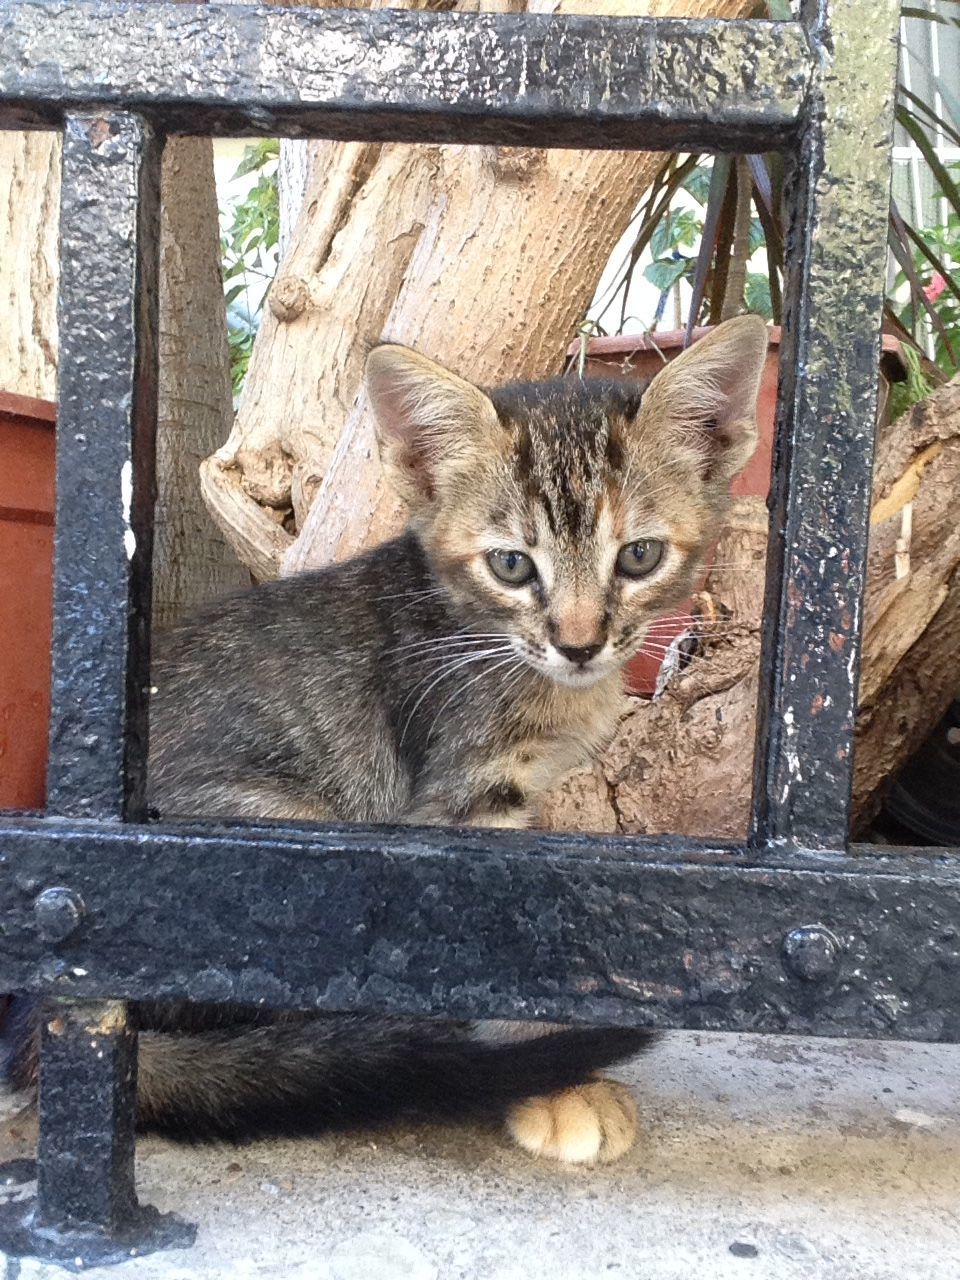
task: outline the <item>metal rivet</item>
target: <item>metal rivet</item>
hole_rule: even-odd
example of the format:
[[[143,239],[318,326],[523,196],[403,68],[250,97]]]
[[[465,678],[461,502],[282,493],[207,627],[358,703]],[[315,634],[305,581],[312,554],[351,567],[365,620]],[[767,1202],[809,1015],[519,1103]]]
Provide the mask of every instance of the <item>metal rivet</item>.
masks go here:
[[[47,942],[59,942],[65,940],[79,927],[85,914],[86,909],[82,899],[76,892],[64,887],[53,887],[43,891],[35,900],[34,911],[39,934]]]
[[[795,977],[808,981],[822,981],[836,974],[842,946],[836,936],[821,924],[798,927],[790,931],[784,939],[782,950],[784,962],[787,968]]]

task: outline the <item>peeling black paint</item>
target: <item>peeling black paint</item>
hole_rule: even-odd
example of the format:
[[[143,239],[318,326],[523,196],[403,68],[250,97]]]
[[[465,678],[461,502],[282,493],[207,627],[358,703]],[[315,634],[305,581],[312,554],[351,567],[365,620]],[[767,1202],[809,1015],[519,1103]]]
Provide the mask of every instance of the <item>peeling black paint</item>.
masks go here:
[[[318,1009],[377,1010],[431,1016],[522,1018],[708,1029],[960,1041],[960,858],[908,852],[892,855],[800,852],[760,858],[748,851],[680,840],[429,828],[167,825],[163,826],[0,821],[0,893],[6,906],[0,969],[18,988],[79,998],[152,996]],[[51,884],[68,890],[86,906],[80,925],[57,943],[43,937],[34,904]]]
[[[863,597],[876,420],[881,314],[884,295],[896,62],[896,4],[887,0],[867,11],[853,0],[830,5],[808,2],[805,13],[819,57],[800,146],[788,157],[789,225],[777,440],[774,457],[762,666],[765,685],[760,697],[754,792],[755,841],[843,847],[847,839],[853,768],[853,732],[858,689]]]
[[[56,124],[64,107],[107,106],[142,112],[172,132],[440,142],[447,141],[557,147],[762,150],[787,140],[797,126],[811,73],[807,40],[800,24],[616,18],[567,15],[365,11],[116,3],[105,0],[20,0],[0,7],[0,119],[10,127],[26,118]]]
[[[59,344],[52,699],[47,796],[48,811],[79,817],[116,818],[144,816],[156,395],[157,275],[160,147],[150,126],[134,117],[93,114],[68,118],[64,132],[60,229]]]

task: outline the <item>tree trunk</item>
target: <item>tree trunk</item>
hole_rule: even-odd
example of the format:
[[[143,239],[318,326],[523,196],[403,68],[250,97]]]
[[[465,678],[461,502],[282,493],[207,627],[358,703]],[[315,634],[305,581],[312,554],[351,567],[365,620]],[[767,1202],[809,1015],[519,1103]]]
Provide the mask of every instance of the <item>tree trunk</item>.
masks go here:
[[[159,418],[158,425],[158,492],[154,565],[154,613],[159,624],[170,622],[188,608],[250,582],[249,573],[240,565],[204,509],[197,474],[200,461],[230,429],[232,414],[223,294],[220,275],[218,216],[210,141],[198,139],[171,139],[164,153],[161,249]],[[10,175],[8,200],[0,223],[0,303],[4,317],[0,347],[0,389],[50,400],[56,397],[58,245],[60,143],[57,134],[0,132],[0,172]]]
[[[250,569],[261,579],[345,557],[390,535],[405,521],[404,512],[382,483],[369,410],[359,387],[366,345],[384,336],[416,347],[481,383],[554,372],[589,303],[605,262],[626,226],[660,159],[645,153],[323,143],[289,251],[283,259],[251,361],[247,385],[230,440],[203,466],[204,493],[217,520]],[[529,10],[741,16],[750,10],[749,0],[605,0],[531,0]]]
[[[5,206],[0,214],[0,309],[3,319],[0,329],[0,390],[47,400],[56,398],[57,346],[58,225],[60,181],[60,136],[53,133],[0,131],[0,171],[7,179]]]
[[[704,621],[698,654],[657,701],[634,700],[611,746],[593,768],[572,776],[549,796],[540,815],[548,828],[651,833],[673,831],[695,836],[744,837],[748,826],[759,665],[759,636],[768,520],[765,505],[759,498],[738,501],[714,558],[721,567],[709,575],[701,605],[706,618],[727,618],[713,629]],[[960,375],[883,431],[878,443],[866,601],[864,652],[856,737],[853,824],[856,831],[876,815],[887,781],[929,734],[960,687],[960,529],[955,499],[960,490]]]
[[[162,171],[159,354],[160,362],[157,455],[158,502],[156,512],[154,562],[154,617],[158,625],[167,625],[192,608],[251,582],[249,574],[239,563],[204,507],[197,474],[201,460],[230,429],[233,415],[225,309],[219,257],[219,225],[211,140],[171,137],[165,146]]]

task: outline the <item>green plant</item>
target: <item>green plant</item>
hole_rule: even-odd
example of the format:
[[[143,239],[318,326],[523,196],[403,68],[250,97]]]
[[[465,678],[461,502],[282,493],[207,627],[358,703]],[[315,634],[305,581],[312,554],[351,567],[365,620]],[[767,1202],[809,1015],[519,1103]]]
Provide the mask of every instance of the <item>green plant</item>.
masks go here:
[[[960,273],[960,207],[941,184],[935,196],[946,203],[947,212],[945,221],[918,229],[904,228],[911,252],[896,255],[902,267],[894,282],[893,299],[908,288],[908,298],[897,310],[897,317],[908,331],[915,333],[921,319],[926,316],[930,325],[934,363],[947,377],[960,370],[960,292],[956,288]],[[960,161],[942,167],[955,193],[960,185]],[[917,306],[918,295],[924,299],[922,309]],[[893,216],[900,217],[894,204]]]
[[[732,157],[671,156],[666,158],[634,220],[634,243],[614,281],[600,301],[599,327],[619,303],[619,332],[624,330],[631,282],[643,253],[649,246],[654,260],[644,270],[645,278],[662,291],[653,326],[660,322],[668,296],[684,280],[692,291],[686,327],[717,322],[725,314],[742,306],[781,322],[784,254],[783,163],[779,154]],[[960,369],[960,166],[943,164],[928,136],[932,128],[953,144],[960,145],[960,105],[940,76],[927,77],[929,99],[923,99],[900,82],[895,120],[915,142],[938,183],[947,212],[946,221],[933,227],[911,226],[891,200],[888,243],[902,272],[887,299],[885,323],[919,353],[927,382]],[[960,27],[960,18],[904,4],[903,16]],[[767,17],[790,18],[787,0],[766,0]],[[925,324],[930,325],[936,361],[926,363],[921,344]],[[698,204],[697,211],[676,208],[681,189]],[[751,260],[761,247],[765,252],[765,270],[751,269]]]
[[[914,405],[927,397],[933,389],[933,384],[924,374],[922,357],[915,347],[905,343],[902,348],[903,359],[906,371],[906,378],[901,382],[891,383],[889,390],[889,418],[893,422]]]
[[[255,173],[259,175],[244,196],[228,208],[229,221],[221,234],[221,257],[226,306],[231,378],[235,397],[242,388],[260,321],[266,290],[276,271],[279,235],[279,198],[277,174],[279,143],[277,139],[266,139],[246,148],[233,180]]]

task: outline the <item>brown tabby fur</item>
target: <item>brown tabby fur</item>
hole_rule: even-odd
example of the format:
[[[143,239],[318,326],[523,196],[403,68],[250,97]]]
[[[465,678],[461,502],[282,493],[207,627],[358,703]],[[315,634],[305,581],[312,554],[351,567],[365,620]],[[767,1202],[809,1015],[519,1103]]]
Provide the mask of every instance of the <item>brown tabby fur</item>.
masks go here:
[[[154,667],[152,801],[164,815],[518,826],[530,821],[546,788],[599,749],[618,721],[622,665],[641,645],[650,622],[688,596],[724,515],[730,481],[755,447],[755,399],[767,340],[762,320],[747,316],[721,326],[662,371],[645,392],[637,384],[567,379],[482,391],[414,352],[387,343],[368,357],[367,390],[376,414],[384,466],[411,508],[411,524],[402,536],[354,560],[265,586],[219,605],[175,631],[161,647]],[[141,1099],[143,1121],[183,1134],[238,1134],[385,1118],[407,1109],[459,1115],[585,1084],[596,1069],[646,1046],[646,1032],[607,1028],[524,1038],[495,1025],[431,1024],[349,1015],[289,1015],[142,1006]],[[619,549],[642,538],[663,543],[662,560],[648,576],[630,579],[615,570]],[[536,564],[537,578],[522,587],[507,586],[491,572],[487,552],[520,550]],[[633,1135],[628,1104],[590,1101],[581,1089],[574,1110]],[[603,1140],[582,1157],[555,1135],[537,1148],[568,1158],[604,1158]],[[543,1128],[543,1116],[525,1109],[514,1115],[514,1133],[531,1148],[521,1129]]]

